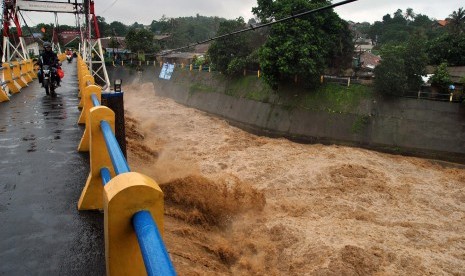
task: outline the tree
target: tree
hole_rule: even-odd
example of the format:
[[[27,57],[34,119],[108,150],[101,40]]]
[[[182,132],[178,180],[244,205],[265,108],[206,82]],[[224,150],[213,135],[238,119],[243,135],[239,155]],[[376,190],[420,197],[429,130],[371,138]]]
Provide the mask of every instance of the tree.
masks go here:
[[[407,88],[411,91],[418,91],[423,81],[421,77],[422,75],[426,75],[426,67],[428,64],[428,56],[426,52],[426,43],[425,38],[420,35],[415,35],[410,38],[408,42],[402,55],[404,60],[405,72],[407,79]]]
[[[465,33],[460,35],[456,35],[451,33],[445,33],[441,35],[441,36],[431,40],[428,43],[428,54],[432,63],[433,64],[438,65],[445,61],[452,66],[465,66]]]
[[[128,48],[134,53],[141,52],[148,53],[152,53],[158,50],[158,47],[154,43],[154,35],[150,30],[132,28],[126,36],[125,40]]]
[[[422,78],[420,77],[426,73],[426,67],[428,63],[428,57],[426,54],[424,38],[419,35],[411,37],[407,43],[401,44],[389,44],[384,46],[381,50],[382,63],[375,69],[375,86],[378,91],[384,94],[395,95],[402,95],[408,91],[418,91],[422,83]]]
[[[463,8],[459,8],[457,11],[453,11],[453,13],[449,15],[450,20],[448,25],[452,33],[457,34],[455,35],[460,35],[465,33],[465,11]]]
[[[112,32],[111,35],[120,36],[126,36],[128,32],[128,27],[124,24],[118,21],[112,21],[114,22],[110,23],[109,28],[110,28]]]
[[[210,46],[208,50],[208,55],[214,68],[219,71],[226,73],[231,62],[234,60],[234,66],[236,67],[241,64],[251,52],[249,45],[250,37],[250,33],[246,33],[242,34],[238,34],[233,37],[227,37],[216,40]],[[228,20],[220,23],[217,35],[227,34],[245,28],[246,26],[243,18],[241,16],[235,20]],[[237,72],[231,68],[229,72],[232,73]]]
[[[151,23],[150,27],[153,33],[167,33],[171,32],[171,23],[170,25],[171,19],[167,17],[164,15],[163,14],[159,21],[153,20]]]
[[[406,12],[405,13],[405,19],[409,22],[410,22],[414,20],[416,15],[414,14],[416,13],[414,13],[412,8],[407,8]]]
[[[319,84],[319,78],[328,64],[336,64],[335,60],[344,59],[352,54],[353,46],[351,42],[351,34],[346,23],[333,11],[320,12],[280,23],[274,24],[270,27],[270,31],[268,39],[259,52],[260,63],[265,79],[271,86],[276,88],[279,83],[290,82],[294,80],[296,76],[307,86],[314,86]],[[329,5],[330,1],[318,0],[298,0],[294,1],[286,0],[257,0],[258,6],[252,9],[253,13],[263,22],[284,18],[296,13]]]
[[[54,26],[53,24],[49,24],[39,23],[41,24],[37,24],[36,29],[42,33],[42,40],[45,41],[51,42],[54,28]]]
[[[382,59],[381,63],[376,67],[374,72],[375,74],[375,89],[379,92],[386,95],[393,95],[400,96],[404,94],[408,89],[407,81],[407,77],[405,69],[405,62],[402,56],[405,49],[401,46],[394,46],[391,45],[383,47],[381,54]]]
[[[101,38],[102,37],[108,36],[112,35],[110,31],[109,24],[105,22],[105,18],[100,16],[98,16],[96,17],[99,30]]]
[[[451,83],[451,77],[447,69],[448,64],[446,62],[442,62],[436,69],[433,76],[431,78],[431,82],[432,86],[438,87],[441,92],[447,92],[448,88],[448,87]]]

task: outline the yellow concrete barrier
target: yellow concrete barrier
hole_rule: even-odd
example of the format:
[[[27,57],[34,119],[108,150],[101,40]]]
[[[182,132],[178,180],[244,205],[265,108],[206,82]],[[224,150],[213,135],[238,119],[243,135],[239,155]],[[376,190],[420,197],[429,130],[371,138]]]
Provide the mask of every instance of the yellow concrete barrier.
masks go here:
[[[78,84],[79,86],[79,92],[78,97],[80,97],[81,98],[79,104],[78,103],[78,108],[83,108],[84,103],[82,97],[83,96],[82,94],[85,88],[86,87],[90,85],[95,85],[94,77],[93,77],[90,75],[85,75],[80,79]]]
[[[0,102],[8,101],[10,100],[6,91],[5,92],[1,86],[0,87]]]
[[[90,86],[85,87],[83,91],[83,97],[82,95],[81,100],[83,103],[83,108],[81,112],[80,116],[78,120],[78,124],[85,124],[86,122],[86,118],[88,115],[90,108],[94,107],[91,97],[92,94],[95,94],[100,102],[101,100],[101,94],[102,90],[100,86],[92,85],[88,85]]]
[[[26,63],[27,69],[27,71],[28,75],[32,78],[30,79],[35,79],[37,78],[37,74],[34,69],[34,64],[33,60],[29,59],[29,61],[28,59]]]
[[[17,79],[13,74],[12,69],[9,63],[3,63],[2,65],[3,69],[3,73],[4,81],[5,81],[10,92],[11,93],[16,93],[20,92],[21,87],[20,85],[16,83],[15,79]]]
[[[108,122],[114,133],[115,117],[114,112],[109,108],[102,106],[90,108],[89,117],[87,122],[90,127],[90,172],[78,203],[78,210],[103,210],[103,187],[100,169],[105,167],[109,169],[112,177],[116,175],[115,174],[109,154],[107,150],[103,135],[100,125],[100,121],[104,120]]]
[[[131,172],[121,174],[112,179],[104,188],[104,215],[105,247],[107,271],[107,275],[146,275],[146,271],[137,238],[130,222],[135,213],[142,210],[150,211],[153,218],[156,223],[161,235],[163,235],[164,223],[163,212],[164,214],[164,204],[163,193],[157,183],[152,179],[139,173]]]
[[[57,55],[60,62],[64,61],[66,58],[66,54],[64,53],[60,54]]]
[[[33,81],[31,76],[28,73],[28,69],[27,60],[24,60],[19,62],[20,68],[20,72],[21,76],[27,84]]]
[[[83,99],[85,99],[85,104],[77,124],[81,124],[85,123],[85,129],[83,135],[81,139],[78,147],[78,151],[83,152],[88,152],[90,149],[90,126],[89,119],[90,108],[94,107],[91,99],[91,94],[95,94],[100,103],[101,99],[101,87],[95,86],[94,85],[87,87],[84,91],[84,95]]]
[[[101,87],[94,85],[87,85],[82,90],[83,109],[79,121],[85,120],[86,127],[78,150],[86,148],[90,151],[90,172],[78,203],[78,210],[104,210],[105,248],[107,275],[147,275],[147,273],[138,239],[131,223],[134,215],[141,211],[148,211],[154,220],[161,236],[163,236],[164,224],[164,202],[163,193],[158,184],[152,179],[142,174],[134,172],[127,172],[116,175],[106,144],[101,126],[101,121],[107,121],[114,134],[115,126],[115,113],[106,106],[94,106],[90,95],[95,94],[100,102],[101,98]],[[102,168],[108,169],[111,179],[104,187],[101,174]],[[85,81],[86,75],[79,79],[80,84]]]
[[[27,86],[27,82],[21,77],[21,70],[20,65],[18,61],[14,61],[13,63],[12,61],[12,70],[14,77],[15,82],[22,88],[26,87]]]

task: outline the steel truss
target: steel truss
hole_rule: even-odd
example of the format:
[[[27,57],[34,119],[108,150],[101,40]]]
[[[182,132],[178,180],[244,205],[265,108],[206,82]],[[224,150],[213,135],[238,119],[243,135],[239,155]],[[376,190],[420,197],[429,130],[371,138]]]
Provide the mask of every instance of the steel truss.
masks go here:
[[[96,16],[94,10],[94,0],[75,0],[71,3],[72,0],[68,0],[68,2],[23,0],[3,0],[3,45],[2,62],[10,62],[20,59],[24,60],[30,58],[27,51],[18,16],[19,11],[53,12],[54,13],[72,13],[76,15],[78,25],[81,35],[81,43],[79,51],[84,60],[88,65],[91,73],[94,79],[104,82],[103,90],[109,91],[110,87],[110,83],[104,60],[104,58]],[[18,41],[11,41],[9,29],[14,24],[16,28],[18,37]],[[53,38],[54,49],[61,53],[60,45]],[[79,17],[85,15],[85,27],[81,26]],[[55,16],[56,22],[57,25],[57,16]]]

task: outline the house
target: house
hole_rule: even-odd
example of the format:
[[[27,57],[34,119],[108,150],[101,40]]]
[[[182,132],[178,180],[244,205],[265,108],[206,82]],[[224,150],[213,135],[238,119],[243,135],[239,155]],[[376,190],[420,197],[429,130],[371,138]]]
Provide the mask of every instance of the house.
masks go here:
[[[382,57],[373,54],[370,52],[363,52],[360,56],[360,67],[363,69],[374,70],[375,67],[380,64],[381,58]]]
[[[195,46],[194,48],[194,52],[200,54],[206,54],[209,48],[211,43],[203,43],[205,44],[200,44]]]
[[[363,38],[359,37],[361,38],[356,39],[354,43],[354,50],[356,53],[367,52],[371,52],[374,46],[371,39]]]
[[[159,56],[158,56],[157,60],[160,61],[170,63],[183,64],[187,65],[192,63],[195,58],[197,58],[204,57],[208,50],[210,46],[210,43],[205,43],[203,44],[199,44],[195,46],[193,52],[172,52],[164,53],[163,50]]]
[[[39,37],[32,36],[34,37],[24,37],[25,44],[26,50],[29,54],[30,57],[35,57],[40,55],[40,52],[42,48],[42,44],[38,38]]]
[[[465,66],[455,66],[453,67],[447,67],[447,71],[448,71],[451,77],[451,81],[456,84],[462,83],[462,79],[465,79]]]
[[[381,57],[373,54],[370,52],[363,52],[355,58],[356,63],[355,67],[359,69],[357,70],[356,75],[357,77],[368,78],[372,78],[374,75],[374,69],[379,65],[381,61]]]
[[[171,37],[171,34],[166,33],[164,34],[155,34],[154,37],[154,41],[158,43],[161,47],[162,49],[166,48],[166,46],[168,42]]]
[[[195,53],[189,52],[173,52],[175,53],[164,54],[166,55],[161,55],[156,59],[163,62],[164,63],[168,63],[175,64],[173,63],[180,64],[184,64],[186,65],[191,64],[195,57],[202,55],[202,54]]]
[[[131,52],[130,50],[126,48],[126,44],[125,39],[124,37],[104,37],[106,38],[101,38],[102,49],[103,49],[106,56],[107,57],[113,59],[125,60],[130,58]]]
[[[40,47],[38,42],[32,42],[34,43],[26,44],[26,50],[31,58],[34,57],[39,56],[40,52]]]
[[[61,37],[61,44],[65,47],[72,42],[76,40],[78,40],[79,42],[80,36],[80,31],[76,30],[74,31],[61,31],[59,34],[60,39]]]
[[[438,29],[446,27],[449,23],[449,19],[445,19],[443,20],[437,20],[433,22],[432,27],[434,29]]]
[[[460,84],[462,79],[465,78],[465,66],[450,66],[446,68],[451,78],[451,81],[456,84]],[[436,66],[434,66],[428,65],[426,68],[426,73],[429,75],[434,75],[434,74],[436,70]]]

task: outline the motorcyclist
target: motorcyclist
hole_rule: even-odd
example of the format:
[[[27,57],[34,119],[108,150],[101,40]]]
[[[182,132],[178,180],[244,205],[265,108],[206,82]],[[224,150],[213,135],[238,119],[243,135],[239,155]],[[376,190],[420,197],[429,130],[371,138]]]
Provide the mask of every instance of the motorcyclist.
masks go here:
[[[39,65],[41,70],[43,65],[47,65],[53,67],[57,68],[56,69],[60,68],[59,60],[57,54],[52,51],[52,46],[50,42],[44,42],[43,46],[45,51],[41,54],[37,64]],[[61,80],[59,76],[55,73],[52,77],[56,80],[57,86],[61,86],[60,83]],[[39,82],[42,83],[43,79],[43,75],[39,73]]]

